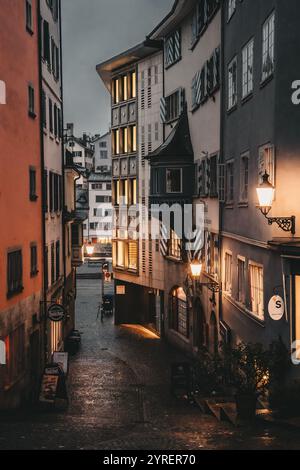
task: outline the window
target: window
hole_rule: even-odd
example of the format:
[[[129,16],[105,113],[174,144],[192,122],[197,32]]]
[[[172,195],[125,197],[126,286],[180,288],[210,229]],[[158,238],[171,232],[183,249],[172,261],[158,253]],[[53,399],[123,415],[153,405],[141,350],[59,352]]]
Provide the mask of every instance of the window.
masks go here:
[[[168,37],[165,41],[165,67],[169,67],[181,59],[181,31],[177,30]]]
[[[157,121],[155,124],[155,141],[158,141],[159,139],[159,124]]]
[[[47,212],[48,212],[48,171],[46,170],[44,170],[44,176],[43,180],[44,184],[44,211]]]
[[[137,243],[133,242],[129,242],[128,247],[128,269],[135,271],[137,271],[138,267],[138,252]]]
[[[179,89],[167,97],[166,98],[165,100],[166,110],[165,122],[171,122],[179,118],[180,115],[182,111],[182,99],[183,89]]]
[[[55,281],[55,245],[53,242],[51,245],[51,285],[53,285]]]
[[[262,81],[266,80],[269,77],[273,74],[274,70],[274,50],[275,28],[275,13],[273,13],[267,20],[263,26],[263,30],[262,34],[263,38],[262,51]]]
[[[54,104],[54,134],[57,139],[58,136],[58,110],[56,104]]]
[[[122,78],[121,82],[122,84],[121,95],[122,101],[127,101],[128,99],[128,84],[127,75],[124,75]]]
[[[237,105],[237,57],[235,57],[231,62],[228,67],[228,110],[232,109],[233,107]]]
[[[34,89],[32,85],[29,85],[28,88],[28,113],[30,117],[34,118],[36,117],[35,110],[35,96]]]
[[[234,200],[234,165],[233,160],[232,162],[228,162],[226,165],[226,203],[229,204],[233,204]]]
[[[103,159],[107,159],[108,157],[108,152],[106,151],[100,151],[100,158]]]
[[[51,99],[49,97],[49,127],[50,133],[54,134],[53,133],[53,104]]]
[[[72,224],[71,229],[71,239],[72,247],[78,247],[80,244],[79,227],[80,226],[76,224]]]
[[[124,268],[125,268],[125,243],[122,241],[118,241],[117,244],[117,252],[116,263],[117,267]]]
[[[10,297],[23,291],[23,287],[22,258],[22,250],[17,250],[8,253],[7,258],[7,296]]]
[[[263,280],[263,267],[254,263],[249,262],[249,274],[250,290],[251,312],[260,319],[263,320],[264,318],[264,303]]]
[[[45,285],[46,289],[48,289],[49,283],[48,262],[49,264],[48,253],[48,247],[45,247],[45,262],[44,267]]]
[[[44,20],[43,25],[43,57],[46,63],[50,66],[50,39],[49,28],[49,24],[48,22]]]
[[[99,203],[110,203],[111,201],[111,196],[96,196],[96,201],[94,202]]]
[[[129,127],[129,135],[128,148],[128,152],[131,153],[136,152],[137,148],[137,132],[136,125]]]
[[[182,241],[180,237],[177,234],[174,229],[170,229],[170,238],[168,244],[168,255],[179,260],[181,260],[181,249]]]
[[[129,74],[129,99],[137,98],[136,97],[136,72],[134,71]]]
[[[275,151],[274,146],[270,144],[267,144],[259,148],[258,163],[258,170],[259,184],[262,184],[263,180],[263,175],[267,172],[269,176],[269,180],[274,187],[275,185]]]
[[[154,84],[157,85],[159,80],[159,69],[157,65],[155,65],[154,70]]]
[[[246,301],[246,265],[245,258],[243,258],[239,256],[238,259],[238,288],[237,299],[240,304],[245,305]]]
[[[225,292],[230,295],[232,295],[232,253],[228,252],[226,252],[225,255],[225,263],[224,277],[225,275],[224,284]]]
[[[30,168],[29,171],[29,184],[30,188],[29,195],[31,201],[35,201],[39,198],[38,197],[36,193],[36,169],[34,168]]]
[[[4,377],[4,385],[7,387],[13,385],[20,377],[24,373],[25,369],[25,328],[24,324],[22,324],[5,338],[6,361],[6,365]]]
[[[6,85],[4,81],[2,80],[0,80],[0,105],[5,105],[6,103]]]
[[[43,128],[46,129],[47,127],[47,109],[46,100],[47,100],[45,91],[43,89],[42,91],[42,118]]]
[[[113,102],[114,104],[118,104],[120,101],[120,90],[119,92],[120,84],[119,79],[115,79],[113,82]]]
[[[115,155],[119,155],[120,151],[120,133],[119,129],[117,129],[113,131],[113,154]]]
[[[236,0],[228,0],[228,21],[229,21],[235,12],[236,8]]]
[[[253,39],[243,48],[242,55],[242,97],[244,98],[253,92],[253,59],[254,43]]]
[[[26,28],[28,32],[32,34],[33,32],[33,22],[32,9],[32,5],[30,0],[26,0],[25,2],[26,12]]]
[[[210,157],[209,162],[209,196],[212,198],[218,197],[218,155],[214,155]]]
[[[37,246],[36,244],[32,244],[30,248],[31,260],[31,268],[30,273],[31,277],[36,276],[38,273],[38,267],[37,250]]]
[[[169,327],[187,338],[189,336],[188,313],[187,298],[183,288],[177,288],[172,291],[170,295],[169,306]]]
[[[59,279],[60,275],[60,241],[57,241],[56,244],[55,248],[56,252],[56,282]]]
[[[182,169],[167,169],[166,172],[166,192],[169,193],[181,193],[182,191]]]
[[[241,154],[240,169],[240,202],[243,203],[247,203],[248,201],[249,176],[249,152],[246,153],[242,155]]]

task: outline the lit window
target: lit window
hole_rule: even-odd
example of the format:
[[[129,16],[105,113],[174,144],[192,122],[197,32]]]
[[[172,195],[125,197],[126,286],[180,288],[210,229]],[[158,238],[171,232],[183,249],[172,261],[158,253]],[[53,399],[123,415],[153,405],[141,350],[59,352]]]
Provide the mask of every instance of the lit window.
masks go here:
[[[262,62],[262,79],[263,81],[273,74],[274,70],[274,53],[275,19],[275,14],[273,13],[268,19],[263,26]]]
[[[166,172],[166,192],[169,193],[181,193],[182,191],[182,169],[167,169]]]
[[[129,242],[128,247],[128,268],[131,270],[137,271],[138,265],[138,254],[137,243],[133,242]]]
[[[170,237],[168,245],[168,255],[179,260],[181,260],[181,249],[182,241],[175,231],[176,230],[171,229],[170,232]]]
[[[230,252],[226,252],[225,255],[225,260],[224,265],[225,263],[224,277],[225,275],[224,284],[225,292],[230,295],[232,295],[232,255]]]
[[[250,284],[251,306],[251,312],[262,320],[264,319],[264,303],[263,280],[263,268],[259,265],[254,264],[256,263],[249,262],[249,280]]]
[[[253,60],[254,42],[253,38],[244,48],[242,52],[242,97],[244,98],[248,95],[253,92]]]
[[[113,81],[113,98],[114,104],[118,104],[120,100],[119,89],[119,79],[117,79]]]
[[[117,256],[116,263],[117,267],[125,268],[125,243],[122,241],[118,241],[117,244]]]
[[[122,79],[122,99],[123,101],[127,101],[128,99],[128,86],[127,75],[124,75]]]

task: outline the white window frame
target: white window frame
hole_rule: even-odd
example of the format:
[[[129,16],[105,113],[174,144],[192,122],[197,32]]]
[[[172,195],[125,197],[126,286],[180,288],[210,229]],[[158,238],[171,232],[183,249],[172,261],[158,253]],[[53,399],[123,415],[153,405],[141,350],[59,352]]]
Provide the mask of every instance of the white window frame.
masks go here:
[[[248,265],[249,277],[250,301],[250,313],[257,318],[262,321],[264,321],[264,267],[260,264],[253,261],[249,261]],[[253,286],[252,281],[252,268],[256,268],[262,272],[262,276],[259,275],[258,279],[261,284],[257,286]],[[254,296],[255,294],[254,289],[258,290],[262,297],[255,300]],[[253,304],[256,301],[256,305]]]
[[[269,180],[272,185],[275,186],[275,147],[271,143],[267,143],[259,148],[258,157],[258,183],[262,185],[263,179],[263,175],[267,172],[269,176]]]
[[[250,95],[253,91],[254,58],[254,38],[252,38],[245,46],[242,51],[242,97],[243,99]]]
[[[274,65],[275,57],[275,12],[273,12],[267,19],[263,25],[262,32],[262,82],[263,82],[273,75],[274,71],[275,63]]]
[[[227,295],[232,296],[232,289],[233,271],[233,256],[232,251],[228,250],[226,250],[224,256],[224,291]],[[227,260],[229,256],[231,258],[230,273],[228,273],[228,269]]]
[[[230,110],[236,106],[238,101],[237,96],[237,56],[235,56],[231,61],[228,66],[228,72],[227,70],[228,76],[228,110]],[[235,82],[234,81],[233,66],[235,63]]]
[[[244,306],[246,305],[246,287],[247,283],[246,278],[247,269],[246,262],[246,258],[238,254],[237,259],[237,299],[238,303]],[[243,284],[241,287],[240,278],[240,270],[239,272],[240,263],[243,263]]]

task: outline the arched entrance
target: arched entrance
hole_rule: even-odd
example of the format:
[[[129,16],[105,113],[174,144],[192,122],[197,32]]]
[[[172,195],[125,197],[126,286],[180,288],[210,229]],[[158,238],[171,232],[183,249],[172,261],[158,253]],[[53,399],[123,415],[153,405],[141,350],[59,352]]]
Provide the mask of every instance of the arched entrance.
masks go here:
[[[207,339],[208,334],[205,315],[203,309],[201,302],[199,298],[197,298],[194,307],[194,346],[199,348],[200,349],[204,347],[207,347],[208,337]]]

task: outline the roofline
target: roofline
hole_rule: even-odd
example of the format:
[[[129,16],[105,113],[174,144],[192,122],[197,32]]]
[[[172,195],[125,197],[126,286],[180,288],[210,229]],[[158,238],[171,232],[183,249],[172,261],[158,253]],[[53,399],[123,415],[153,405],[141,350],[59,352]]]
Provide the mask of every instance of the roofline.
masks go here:
[[[147,38],[151,38],[160,27],[176,12],[177,7],[180,0],[175,0],[175,1],[173,5],[171,10],[170,11],[162,20],[153,30],[152,32],[147,35]]]
[[[138,62],[149,56],[150,56],[162,49],[163,45],[161,40],[153,40],[147,37],[143,42],[115,56],[95,66],[98,74],[104,83],[109,92],[111,92],[110,82],[111,80],[111,76],[114,71],[125,67]],[[147,48],[149,50],[147,53]]]

